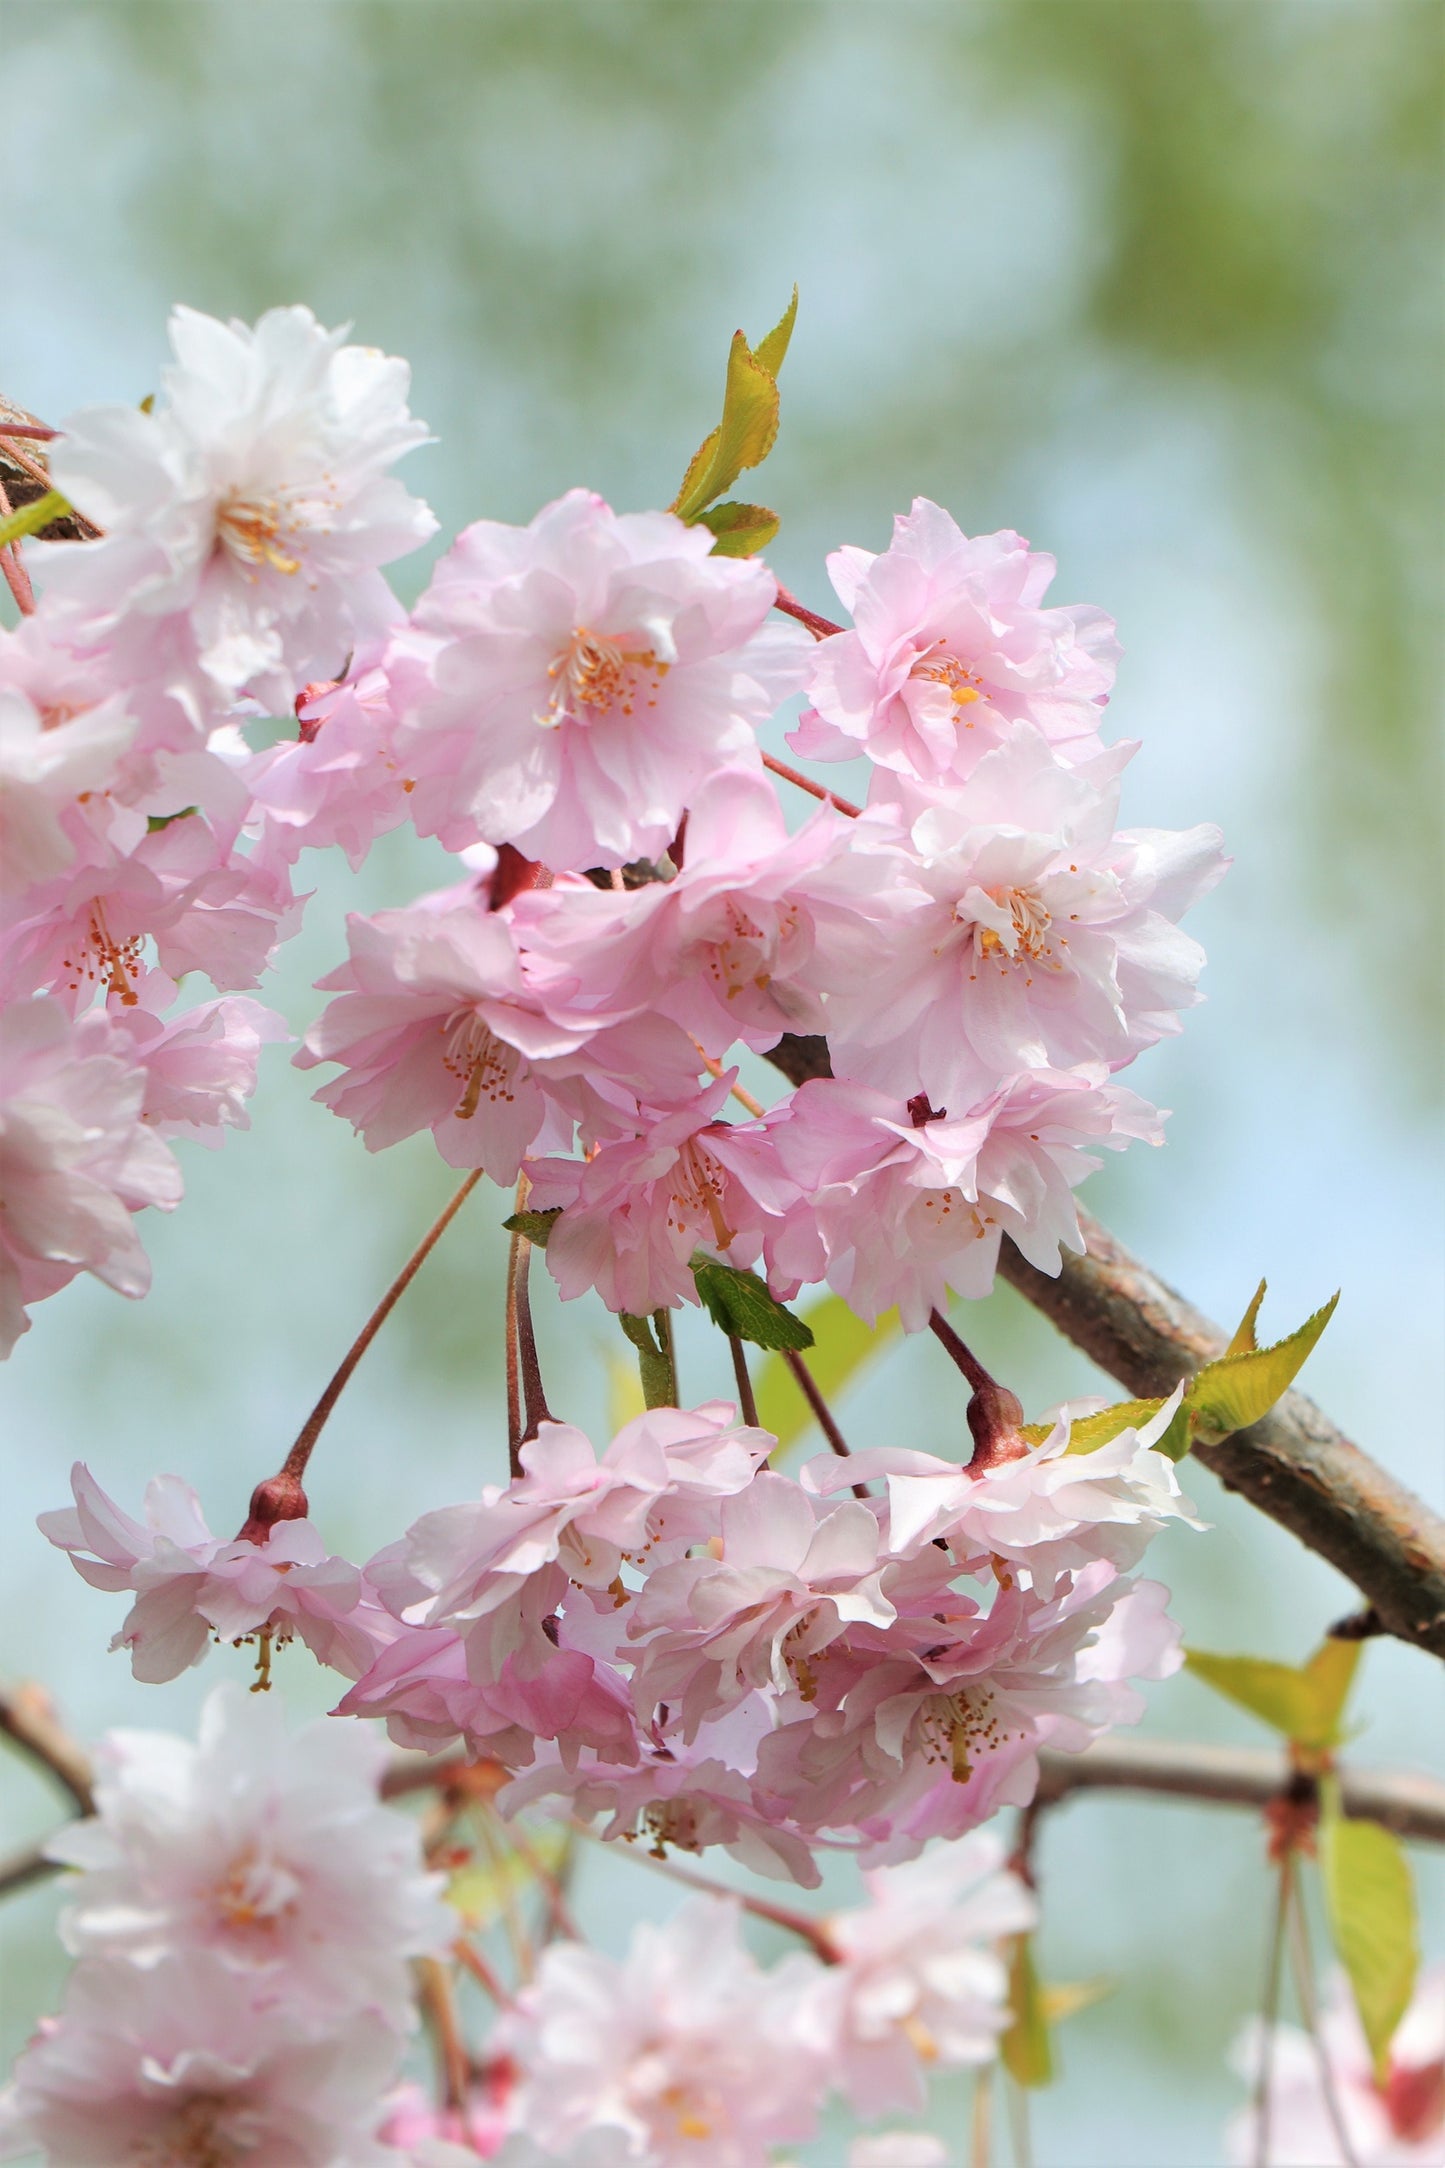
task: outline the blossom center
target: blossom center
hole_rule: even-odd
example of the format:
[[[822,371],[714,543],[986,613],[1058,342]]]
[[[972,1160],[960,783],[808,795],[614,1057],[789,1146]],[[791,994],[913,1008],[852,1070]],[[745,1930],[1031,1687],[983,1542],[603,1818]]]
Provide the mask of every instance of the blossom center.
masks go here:
[[[964,1688],[949,1696],[940,1696],[929,1704],[922,1722],[925,1758],[932,1761],[948,1761],[953,1781],[965,1784],[973,1774],[977,1758],[998,1751],[1010,1736],[991,1690],[984,1688]]]
[[[138,2140],[127,2150],[126,2159],[136,2168],[231,2168],[243,2158],[242,2151],[217,2126],[228,2103],[216,2097],[192,2096],[152,2136]]]
[[[237,496],[226,499],[218,509],[216,516],[217,539],[242,563],[256,566],[267,565],[277,572],[290,576],[300,571],[302,560],[284,547],[279,539],[283,531],[282,508],[276,500],[261,500]]]
[[[948,651],[943,641],[939,640],[919,657],[910,670],[911,678],[940,684],[947,689],[957,710],[985,698],[979,676]],[[963,727],[973,727],[971,718]]]
[[[220,1917],[226,1926],[248,1934],[253,1933],[273,1937],[283,1922],[295,1912],[300,1885],[295,1873],[280,1863],[264,1858],[250,1845],[235,1857],[224,1877],[214,1886],[213,1893]]]
[[[513,1102],[520,1060],[515,1049],[500,1041],[474,1009],[464,1007],[450,1013],[442,1027],[445,1039],[444,1067],[464,1085],[455,1113],[458,1120],[472,1119],[484,1095],[492,1104]]]
[[[1055,948],[1052,914],[1038,893],[1030,888],[999,887],[985,892],[1008,921],[1003,928],[981,922],[957,907],[955,915],[961,925],[971,926],[976,957],[982,960],[998,960],[1001,968],[1021,960],[1057,972],[1065,967]]]
[[[634,649],[582,626],[574,630],[568,643],[547,669],[554,688],[545,712],[537,719],[546,727],[556,727],[567,720],[581,724],[614,711],[630,717],[641,699],[648,708],[656,705],[656,692],[670,665],[659,661],[651,647]]]
[[[669,1224],[679,1232],[691,1232],[699,1220],[706,1219],[710,1224],[719,1250],[725,1252],[736,1238],[725,1218],[722,1202],[727,1179],[722,1169],[695,1137],[681,1146],[673,1172],[670,1201]]]
[[[98,900],[91,907],[85,933],[78,954],[62,958],[63,969],[73,974],[69,985],[76,990],[82,977],[103,986],[107,993],[116,995],[124,1006],[135,1006],[138,997],[131,983],[131,974],[140,969],[143,937],[135,934],[118,940],[108,928],[103,904]]]

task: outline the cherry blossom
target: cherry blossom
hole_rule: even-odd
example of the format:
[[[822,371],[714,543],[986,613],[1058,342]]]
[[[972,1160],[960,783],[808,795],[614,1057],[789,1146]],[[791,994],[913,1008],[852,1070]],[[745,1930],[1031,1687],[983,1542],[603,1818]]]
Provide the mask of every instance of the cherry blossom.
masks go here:
[[[1003,1870],[1004,1846],[992,1833],[979,1832],[906,1865],[874,1870],[865,1876],[869,1904],[828,1917],[824,1930],[842,1960],[830,1981],[840,1993],[836,2069],[855,2112],[868,2119],[889,2111],[920,2111],[927,2105],[926,2069],[985,2064],[994,2058],[999,2037],[1009,2022],[1006,1969],[995,1947],[999,1938],[1032,1928],[1038,1907],[1017,1876]]]
[[[1376,2081],[1372,2060],[1345,1977],[1335,1972],[1328,1982],[1320,2015],[1320,2035],[1355,2168],[1433,2168],[1440,2158],[1445,2125],[1445,1967],[1437,1964],[1422,1971],[1411,2003],[1391,2039],[1385,2082]],[[1270,2168],[1344,2168],[1345,2158],[1322,2090],[1319,2056],[1310,2037],[1292,2025],[1278,2025],[1270,2053]],[[1228,2160],[1240,2168],[1257,2158],[1257,2114],[1253,2108],[1238,2112],[1225,2133]],[[1264,2049],[1264,2028],[1256,2019],[1237,2040],[1232,2059],[1240,2075],[1254,2087]]]
[[[707,779],[690,801],[682,866],[631,891],[600,891],[579,875],[562,875],[550,889],[527,892],[513,907],[532,983],[561,998],[618,1012],[633,1005],[673,1016],[718,1058],[737,1040],[765,1050],[785,1032],[821,1032],[825,1027],[823,994],[866,962],[876,965],[886,950],[875,924],[897,875],[896,863],[883,852],[859,854],[850,849],[851,825],[825,807],[790,838],[770,781],[752,769],[723,768]]]
[[[1035,726],[1019,721],[979,764],[961,791],[936,799],[910,823],[916,907],[899,920],[887,969],[860,977],[831,996],[829,1036],[837,1073],[910,1097],[921,1087],[940,1108],[967,1108],[1016,1071],[1102,1062],[1116,1068],[1178,1026],[1178,1010],[1195,1003],[1203,952],[1174,923],[1226,870],[1219,832],[1206,824],[1187,831],[1115,831],[1120,755],[1109,753],[1075,769],[1063,766]]]
[[[743,1268],[759,1260],[768,1229],[798,1200],[797,1188],[780,1167],[766,1125],[724,1123],[718,1116],[737,1074],[730,1070],[680,1108],[636,1125],[641,1132],[629,1140],[606,1143],[586,1162],[548,1157],[529,1162],[532,1208],[562,1211],[549,1233],[544,1257],[565,1301],[595,1288],[609,1309],[639,1315],[699,1299],[689,1262],[697,1250]]]
[[[321,2027],[298,2024],[295,2010],[256,2002],[246,1978],[199,1951],[187,1950],[148,1970],[115,1961],[88,1961],[73,1972],[61,2016],[46,2023],[16,2065],[13,2083],[0,2098],[0,2156],[13,2157],[39,2147],[51,2168],[202,2168],[237,2161],[264,2161],[269,2168],[385,2168],[397,2158],[373,2139],[383,2093],[398,2061],[399,2039],[378,2016],[362,2011]]]
[[[376,1801],[385,1747],[363,1726],[322,1720],[289,1734],[280,1703],[230,1682],[212,1691],[202,1712],[198,1744],[164,1733],[118,1732],[102,1748],[96,1817],[60,1831],[48,1854],[84,1871],[71,1885],[61,1935],[74,1955],[120,1957],[144,1969],[167,1966],[185,1951],[205,1951],[252,1982],[267,2005],[293,2004],[308,2025],[366,2008],[404,2029],[413,2011],[407,1959],[445,1951],[455,1929],[438,1895],[443,1878],[421,1873],[416,1822]]]
[[[465,887],[426,898],[407,909],[348,919],[351,959],[319,983],[337,993],[295,1057],[301,1068],[339,1061],[344,1073],[321,1087],[315,1097],[353,1124],[373,1152],[428,1127],[452,1166],[484,1166],[495,1182],[513,1183],[529,1147],[570,1143],[577,1120],[589,1136],[635,1123],[639,1091],[653,1089],[691,1094],[697,1074],[697,1052],[678,1027],[647,1017],[618,1027],[580,1013],[547,1009],[525,981],[513,931],[504,914],[488,912]]]
[[[508,842],[559,870],[618,865],[665,851],[693,794],[718,765],[756,758],[754,732],[800,682],[806,638],[794,625],[765,624],[777,587],[758,561],[713,556],[709,531],[656,511],[618,515],[594,494],[577,488],[543,509],[526,529],[484,521],[467,528],[440,564],[406,631],[393,642],[387,666],[406,744],[442,732],[449,741],[445,772],[432,760],[413,797],[415,825],[453,848],[472,841]]]
[[[174,673],[191,681],[199,711],[248,691],[284,713],[300,683],[337,673],[356,641],[378,632],[400,614],[377,568],[425,542],[437,523],[385,470],[427,434],[407,411],[408,365],[324,330],[307,308],[269,310],[252,328],[178,307],[169,323],[175,362],[162,371],[163,394],[154,412],[99,406],[74,415],[50,453],[55,484],[104,530],[101,540],[46,544],[42,573],[47,592],[75,627],[73,638],[113,642],[123,668],[170,633]]]
[[[117,695],[75,711],[40,709],[19,686],[4,681],[9,636],[0,632],[0,892],[11,895],[52,879],[73,864],[77,850],[60,817],[85,794],[104,790],[134,738],[136,724]]]
[[[409,780],[400,770],[391,747],[394,729],[384,671],[354,666],[346,681],[308,686],[297,702],[298,734],[250,757],[244,770],[255,822],[262,835],[262,857],[293,863],[302,850],[339,844],[356,870],[378,836],[398,826],[408,817]]]
[[[86,1466],[78,1461],[71,1470],[75,1507],[41,1514],[38,1525],[51,1542],[70,1553],[77,1570],[90,1585],[107,1591],[134,1590],[137,1599],[110,1645],[130,1649],[133,1675],[152,1684],[171,1679],[204,1657],[212,1637],[233,1642],[260,1637],[263,1654],[298,1634],[322,1661],[345,1670],[364,1667],[372,1652],[364,1632],[348,1622],[362,1595],[361,1576],[346,1560],[329,1556],[317,1531],[306,1519],[279,1519],[270,1526],[264,1543],[216,1538],[207,1529],[195,1490],[175,1476],[158,1476],[146,1488],[144,1526],[125,1513],[100,1488]]]
[[[132,1007],[89,1012],[76,1022],[76,1045],[118,1048],[127,1043],[133,1060],[141,1066],[146,1081],[141,1119],[158,1137],[186,1136],[209,1148],[219,1147],[225,1128],[250,1126],[246,1103],[255,1091],[261,1047],[290,1037],[281,1017],[246,997],[227,997],[196,1005],[165,1022],[141,1002]]]
[[[768,1124],[780,1164],[799,1186],[799,1204],[766,1236],[770,1277],[784,1292],[823,1277],[868,1324],[895,1306],[907,1331],[923,1329],[933,1309],[946,1309],[949,1289],[968,1298],[987,1296],[993,1286],[1002,1238],[1007,1234],[1038,1269],[1057,1274],[1061,1247],[1083,1249],[1071,1192],[1100,1163],[1083,1144],[1119,1149],[1132,1139],[1160,1142],[1161,1118],[1144,1101],[1108,1080],[1102,1067],[1085,1065],[1076,1070],[1017,1076],[959,1119],[919,1095],[907,1103],[863,1085],[834,1079],[810,1079]]]
[[[621,1964],[590,1948],[555,1944],[544,1953],[513,2038],[524,2073],[515,2119],[531,2139],[565,2157],[586,2132],[616,2130],[626,2142],[620,2160],[677,2168],[766,2168],[776,2144],[810,2136],[824,2083],[823,2041],[810,2021],[807,1992],[818,1970],[812,1959],[796,1954],[763,1974],[739,1941],[739,1908],[723,1899],[692,1899],[664,1926],[639,1927]]]
[[[6,1007],[0,1039],[0,1184],[6,1203],[0,1222],[0,1355],[7,1355],[28,1325],[26,1306],[57,1291],[84,1270],[121,1293],[136,1298],[150,1286],[150,1265],[133,1228],[133,1214],[144,1206],[172,1209],[182,1194],[181,1174],[171,1153],[144,1123],[147,1072],[129,1058],[122,1035],[76,1030],[57,1001],[41,997]]]
[[[1080,1571],[1102,1557],[1121,1572],[1137,1564],[1154,1532],[1173,1519],[1201,1529],[1180,1489],[1172,1463],[1155,1448],[1180,1406],[1182,1384],[1143,1426],[1125,1426],[1108,1442],[1085,1451],[1071,1449],[1071,1424],[1067,1410],[1044,1442],[1015,1457],[974,1468],[911,1449],[866,1448],[844,1464],[814,1460],[802,1472],[803,1485],[826,1497],[854,1481],[885,1480],[887,1493],[886,1544],[891,1553],[908,1558],[926,1544],[944,1542],[960,1561],[1021,1573],[1043,1597],[1052,1597],[1060,1574]]]
[[[896,517],[892,544],[879,556],[850,545],[829,556],[828,565],[835,589],[853,616],[854,628],[821,641],[812,659],[808,688],[813,704],[790,741],[805,757],[850,758],[865,748],[873,762],[926,780],[966,774],[1015,719],[1028,719],[1074,760],[1099,749],[1096,735],[1119,652],[1111,620],[1094,607],[1039,607],[1056,565],[1009,530],[971,539],[930,499],[916,498],[909,514]]]

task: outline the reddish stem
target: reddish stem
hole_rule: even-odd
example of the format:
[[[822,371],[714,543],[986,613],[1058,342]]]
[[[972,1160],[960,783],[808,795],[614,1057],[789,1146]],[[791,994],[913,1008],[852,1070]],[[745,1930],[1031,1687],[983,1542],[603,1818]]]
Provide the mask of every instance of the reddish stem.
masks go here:
[[[764,767],[774,774],[800,788],[821,801],[829,804],[846,816],[856,818],[860,816],[861,808],[849,801],[829,791],[802,773],[764,752],[762,756]]]
[[[775,599],[775,607],[805,625],[815,638],[821,640],[842,632],[845,628],[839,624],[811,610],[804,605],[779,583]]]
[[[967,1466],[975,1477],[991,1468],[1026,1454],[1030,1448],[1021,1434],[1023,1408],[1016,1396],[991,1376],[936,1308],[930,1312],[929,1326],[972,1388],[966,1416],[974,1442],[974,1452]]]
[[[759,1417],[756,1399],[747,1365],[743,1344],[740,1338],[729,1334],[729,1344],[739,1400],[739,1407],[744,1423],[748,1426],[756,1429],[759,1425]]]
[[[304,1424],[277,1477],[257,1489],[268,1492],[273,1486],[294,1485],[298,1490],[315,1443],[339,1397],[368,1347],[460,1208],[482,1177],[482,1169],[476,1169],[465,1179],[373,1311]],[[297,1517],[283,1512],[271,1518]]]
[[[834,1453],[849,1458],[850,1450],[815,1381],[799,1353],[792,1349],[783,1349],[783,1359],[794,1378]]]
[[[526,1420],[520,1443],[528,1442],[537,1436],[541,1423],[555,1421],[548,1406],[542,1381],[529,1294],[529,1280],[532,1245],[526,1237],[520,1237],[515,1278],[516,1333]]]
[[[36,606],[31,582],[22,561],[19,543],[13,543],[0,550],[0,571],[22,615],[33,614]],[[0,483],[0,519],[8,519],[12,513],[12,507],[4,487]]]
[[[28,440],[47,441],[55,439],[59,434],[57,430],[41,423],[21,423],[6,417],[0,436],[7,438],[19,438]]]

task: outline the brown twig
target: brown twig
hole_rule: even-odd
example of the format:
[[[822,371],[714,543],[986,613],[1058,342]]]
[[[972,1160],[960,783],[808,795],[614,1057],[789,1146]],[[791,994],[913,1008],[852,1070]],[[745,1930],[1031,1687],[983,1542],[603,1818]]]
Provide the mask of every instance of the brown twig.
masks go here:
[[[1104,1739],[1077,1755],[1047,1750],[1040,1755],[1039,1804],[1049,1806],[1079,1792],[1095,1790],[1138,1791],[1207,1803],[1262,1809],[1278,1798],[1291,1778],[1284,1749],[1238,1748],[1116,1736]],[[1445,1845],[1445,1782],[1414,1772],[1344,1767],[1338,1771],[1344,1812],[1351,1818],[1377,1821],[1402,1838]]]
[[[861,810],[857,805],[831,792],[798,770],[765,753],[762,757],[764,767],[780,778],[789,782],[848,817],[858,818]]]
[[[837,634],[846,629],[836,622],[810,609],[804,605],[779,583],[775,599],[775,607],[803,624],[820,640]]]
[[[794,1349],[784,1349],[782,1353],[784,1361],[808,1404],[832,1451],[842,1457],[850,1457],[850,1450],[823,1396],[800,1354]]]
[[[48,1774],[68,1796],[79,1816],[91,1816],[95,1811],[91,1765],[85,1749],[60,1725],[48,1694],[36,1684],[30,1683],[0,1694],[0,1733]]]
[[[754,1428],[758,1427],[759,1417],[756,1399],[747,1365],[743,1342],[737,1336],[729,1335],[728,1339],[738,1396],[739,1410],[745,1425]]]

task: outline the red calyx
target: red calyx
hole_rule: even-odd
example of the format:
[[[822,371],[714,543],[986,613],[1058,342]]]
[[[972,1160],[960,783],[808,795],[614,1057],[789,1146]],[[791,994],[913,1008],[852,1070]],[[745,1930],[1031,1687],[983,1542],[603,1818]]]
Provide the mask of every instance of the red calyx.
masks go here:
[[[906,1107],[914,1128],[921,1128],[930,1122],[945,1119],[947,1114],[947,1108],[937,1109],[932,1107],[926,1092],[920,1091],[907,1100]]]
[[[261,1481],[252,1492],[247,1520],[235,1540],[264,1546],[274,1525],[282,1521],[306,1518],[309,1510],[307,1498],[299,1479],[283,1472]]]
[[[511,844],[504,842],[498,847],[497,862],[487,885],[488,910],[495,911],[502,909],[518,894],[537,885],[542,868],[539,862],[528,859]]]
[[[992,1468],[1026,1456],[1031,1449],[1021,1431],[1024,1415],[1022,1404],[1010,1390],[990,1380],[974,1389],[966,1411],[966,1418],[974,1440],[974,1452],[966,1467],[970,1475],[978,1476]]]

